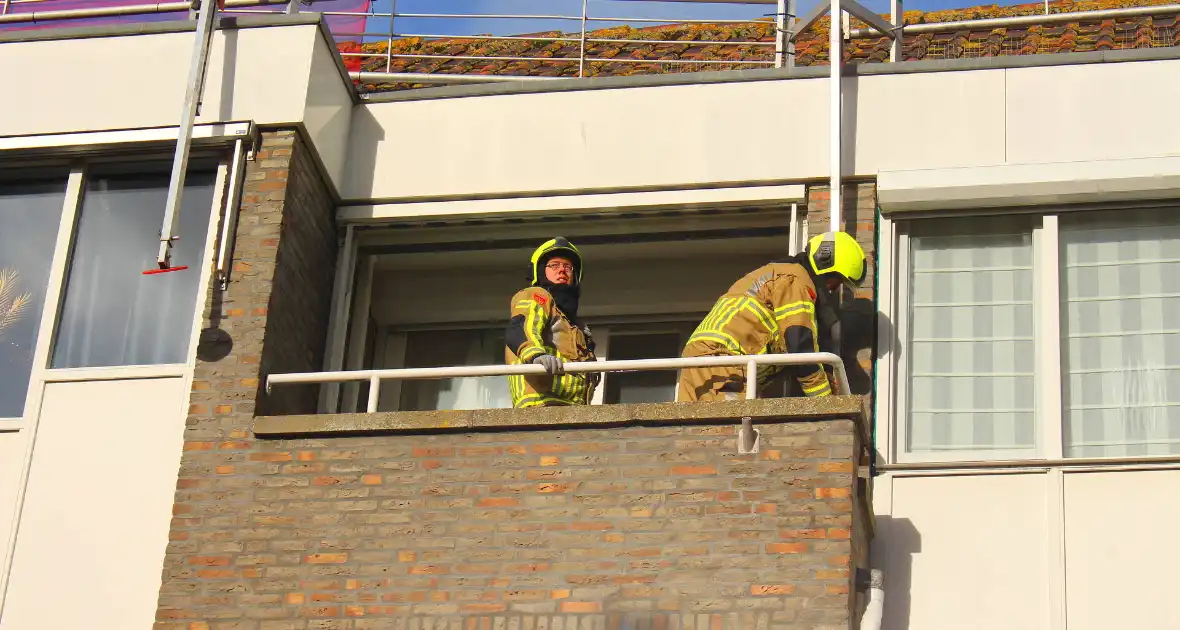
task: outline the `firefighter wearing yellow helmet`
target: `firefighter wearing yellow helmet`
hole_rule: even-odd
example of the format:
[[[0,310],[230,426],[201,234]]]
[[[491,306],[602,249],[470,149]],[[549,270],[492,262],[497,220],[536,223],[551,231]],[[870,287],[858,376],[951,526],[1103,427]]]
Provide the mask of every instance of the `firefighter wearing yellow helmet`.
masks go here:
[[[804,252],[784,262],[772,262],[748,273],[722,295],[688,340],[682,356],[688,357],[818,352],[820,331],[816,321],[817,301],[824,302],[842,285],[859,288],[864,282],[867,267],[864,251],[853,237],[843,232],[829,232],[812,238]],[[687,368],[680,371],[677,401],[737,400],[744,397],[745,385],[744,367]],[[785,368],[794,374],[807,397],[830,396],[832,388],[827,374],[820,364],[796,366],[763,366],[759,368],[758,383],[761,388]]]
[[[594,344],[588,328],[578,323],[578,309],[583,273],[582,256],[576,247],[565,238],[556,237],[545,242],[533,252],[530,262],[532,283],[512,296],[510,320],[506,330],[506,362],[511,365],[534,364],[545,366],[546,374],[508,377],[514,408],[588,404],[600,377],[589,373],[566,374],[563,367],[565,361],[595,361]]]

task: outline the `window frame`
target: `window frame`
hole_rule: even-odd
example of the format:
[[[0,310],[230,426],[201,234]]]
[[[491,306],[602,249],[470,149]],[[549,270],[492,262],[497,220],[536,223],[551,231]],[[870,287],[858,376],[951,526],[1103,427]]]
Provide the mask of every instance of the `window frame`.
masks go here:
[[[1062,346],[1063,314],[1061,310],[1062,256],[1059,219],[1063,214],[1168,207],[1176,207],[1180,200],[1153,200],[1130,204],[1096,204],[1061,206],[1039,206],[1003,209],[956,210],[952,212],[908,212],[881,216],[879,223],[879,257],[884,271],[880,276],[879,311],[886,316],[879,322],[878,379],[887,389],[878,392],[874,402],[878,423],[877,449],[884,465],[931,464],[951,468],[955,464],[1064,462],[1087,460],[1108,461],[1112,463],[1177,459],[1178,455],[1091,457],[1067,457],[1065,440],[1065,405],[1063,379],[1065,356]],[[1034,432],[1036,439],[1034,449],[1014,449],[908,452],[908,392],[910,385],[907,347],[909,338],[910,234],[915,224],[932,219],[975,216],[1011,216],[1032,213],[1039,221],[1032,227],[1034,326]]]
[[[214,188],[200,265],[189,270],[200,275],[195,290],[195,306],[183,363],[88,367],[52,368],[51,363],[66,295],[70,267],[73,261],[87,183],[93,170],[110,164],[158,163],[167,171],[170,152],[141,147],[110,151],[110,147],[95,146],[90,153],[68,159],[48,157],[43,160],[34,160],[26,170],[37,172],[61,169],[66,179],[63,206],[51,260],[44,304],[40,312],[33,315],[40,318],[23,414],[18,417],[0,417],[0,431],[33,430],[46,385],[59,382],[170,377],[185,377],[195,365],[196,346],[204,317],[205,301],[221,235],[218,229],[225,208],[232,167],[231,161],[232,147],[204,147],[193,151],[193,158],[215,162]]]

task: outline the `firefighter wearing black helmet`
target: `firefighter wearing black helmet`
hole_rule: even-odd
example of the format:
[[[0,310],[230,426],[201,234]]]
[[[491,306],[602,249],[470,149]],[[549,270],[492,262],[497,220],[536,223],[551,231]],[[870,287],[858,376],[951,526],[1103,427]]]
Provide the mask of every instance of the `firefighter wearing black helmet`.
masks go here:
[[[547,241],[535,250],[530,260],[532,284],[512,296],[510,320],[506,330],[506,362],[511,365],[534,364],[545,366],[546,374],[508,376],[514,408],[588,404],[599,380],[599,375],[590,373],[566,374],[563,367],[565,361],[594,361],[593,342],[588,328],[578,323],[577,315],[583,272],[582,258],[576,247],[565,238],[556,237]]]

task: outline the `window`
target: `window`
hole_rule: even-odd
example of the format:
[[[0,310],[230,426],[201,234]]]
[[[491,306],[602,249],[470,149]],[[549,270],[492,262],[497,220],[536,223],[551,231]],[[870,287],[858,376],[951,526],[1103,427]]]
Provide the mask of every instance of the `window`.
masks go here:
[[[51,266],[64,203],[66,177],[43,182],[0,183],[0,418],[22,417],[33,366],[35,347],[47,294]]]
[[[899,307],[896,319],[901,346],[898,376],[899,453],[908,458],[953,460],[1029,458],[1162,456],[1180,454],[1180,212],[1172,208],[1110,211],[1074,211],[1040,217],[1032,215],[913,220],[898,224]]]
[[[477,330],[444,330],[411,332],[406,335],[405,368],[414,368],[504,364],[505,355],[504,331],[500,329]],[[399,410],[418,410],[510,408],[512,404],[506,376],[436,380],[410,380],[402,383]]]
[[[1033,329],[1034,325],[1031,229],[1022,220],[933,220],[910,238],[910,280],[908,448],[910,452],[1029,449],[1034,447]]]
[[[1062,275],[1062,335],[1066,454],[1079,457],[1162,455],[1180,454],[1180,221],[1173,210],[1132,213],[1083,213],[1061,217]]]
[[[385,343],[387,349],[373,366],[379,368],[414,368],[489,365],[502,365],[505,359],[504,328],[482,328],[478,329],[426,330],[389,334]],[[502,376],[451,379],[387,381],[383,384],[379,410],[457,410],[511,408],[512,404],[507,378]],[[678,357],[695,324],[675,322],[663,324],[635,325],[623,327],[591,326],[599,359],[619,360]],[[607,404],[626,403],[669,402],[675,399],[678,373],[674,370],[606,374],[598,389],[601,402]]]
[[[606,373],[603,385],[605,386],[604,401],[608,404],[648,403],[653,402],[670,402],[675,400],[679,373],[673,369],[658,371]],[[688,336],[678,331],[666,332],[648,332],[612,333],[609,338],[609,360],[624,360],[679,357]]]
[[[178,224],[178,240],[173,247],[173,265],[190,267],[184,271],[145,276],[141,272],[157,267],[156,259],[169,182],[169,172],[146,174],[138,173],[100,173],[89,176],[77,228],[51,367],[68,368],[185,363],[191,328],[215,184],[214,171],[197,169],[187,175]]]

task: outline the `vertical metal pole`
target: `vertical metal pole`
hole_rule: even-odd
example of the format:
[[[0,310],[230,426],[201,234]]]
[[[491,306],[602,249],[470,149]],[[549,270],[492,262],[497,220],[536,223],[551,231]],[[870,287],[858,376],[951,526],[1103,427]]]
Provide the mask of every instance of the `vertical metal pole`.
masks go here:
[[[797,211],[798,207],[798,203],[791,203],[791,214],[789,230],[789,239],[788,254],[794,256],[799,252],[799,228],[798,215]]]
[[[391,0],[390,13],[388,25],[388,33],[386,57],[386,73],[392,73],[392,47],[395,30],[395,19],[397,11],[397,0]]]
[[[244,177],[245,163],[243,140],[237,139],[234,145],[234,151],[229,174],[228,188],[225,196],[226,202],[218,251],[216,273],[219,289],[223,291],[228,289],[231,262],[230,257],[232,249],[233,237],[239,205],[239,199]]]
[[[587,39],[588,0],[582,0],[580,45],[578,78],[585,77],[585,71]]]
[[[169,269],[171,265],[171,251],[179,213],[191,146],[191,132],[200,109],[210,42],[212,37],[216,0],[202,0],[195,35],[196,39],[191,62],[189,78],[179,126],[177,145],[174,155],[167,199],[160,235],[160,241],[157,263],[161,269]]]
[[[840,0],[831,0],[829,46],[830,68],[830,219],[829,231],[840,231],[841,221],[842,132],[841,128],[842,100],[841,72],[842,60],[842,51],[841,24],[842,11]]]
[[[746,367],[746,400],[752,400],[757,398],[757,364],[753,361],[748,361]]]
[[[367,413],[376,413],[378,409],[380,392],[380,379],[377,375],[370,377],[370,385],[367,404]]]
[[[904,9],[903,0],[891,0],[891,22],[894,28],[895,37],[891,45],[890,62],[898,62],[904,59],[904,50],[903,46],[904,42],[903,28],[904,24]]]
[[[8,14],[11,0],[4,0],[2,10],[0,10],[0,15],[4,15]]]
[[[1050,8],[1049,1],[1051,0],[1045,0],[1044,3],[1044,11],[1045,15],[1049,15],[1050,13]]]
[[[785,52],[785,66],[789,71],[795,67],[795,53],[796,47],[795,34],[797,21],[796,16],[798,12],[798,0],[787,0],[786,5],[785,27],[787,32],[783,34],[786,39]]]
[[[775,41],[775,68],[785,67],[785,56],[787,41],[786,24],[787,26],[787,0],[777,0],[775,27],[776,34]]]

